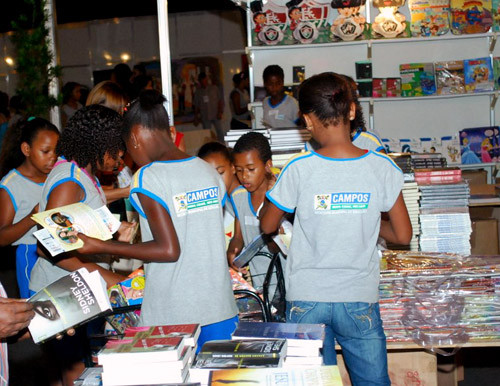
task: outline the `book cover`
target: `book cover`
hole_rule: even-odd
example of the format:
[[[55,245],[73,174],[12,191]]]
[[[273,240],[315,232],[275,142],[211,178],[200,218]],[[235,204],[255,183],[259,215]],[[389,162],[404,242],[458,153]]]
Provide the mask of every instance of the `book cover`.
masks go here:
[[[409,0],[408,4],[411,16],[411,28],[412,36],[416,37],[425,36],[437,36],[445,34],[449,31],[449,18],[450,10],[448,1],[436,0]]]
[[[467,59],[464,60],[464,80],[466,92],[471,93],[490,91],[494,90],[494,76],[491,57],[483,57],[485,58]]]
[[[239,357],[241,358],[233,357],[215,357],[198,354],[195,361],[191,367],[195,369],[212,369],[235,368],[247,368],[270,367],[280,367],[283,361],[283,357]]]
[[[415,176],[423,177],[440,176],[460,175],[461,177],[462,171],[460,168],[456,167],[449,167],[445,168],[439,168],[425,169],[427,168],[419,169],[415,170]]]
[[[462,163],[465,164],[486,163],[495,162],[499,157],[500,152],[499,141],[499,126],[490,126],[488,127],[468,128],[459,131],[460,144],[461,148],[461,155]]]
[[[143,268],[139,268],[130,274],[127,279],[119,283],[120,286],[128,304],[133,305],[142,304],[144,292],[145,284],[145,277]]]
[[[114,334],[123,334],[128,327],[136,326],[139,321],[139,315],[132,311],[119,314],[113,314],[106,317],[107,322],[111,325],[114,330]],[[109,288],[108,289],[108,294],[112,308],[124,307],[129,305],[123,292],[122,288],[120,284],[116,284]]]
[[[468,34],[485,33],[489,31],[493,24],[492,11],[492,0],[477,0],[473,1],[465,0],[450,0],[451,24],[450,22],[451,28],[453,34]]]
[[[137,340],[145,338],[172,337],[182,337],[187,345],[194,347],[201,332],[201,328],[199,324],[181,324],[177,325],[150,326],[140,327],[130,327],[125,330],[124,339],[132,339]]]
[[[410,97],[431,95],[436,93],[436,89],[433,63],[409,63],[400,65],[401,89],[401,97]]]
[[[305,346],[322,347],[325,334],[325,326],[321,324],[279,323],[267,322],[258,323],[246,322],[239,322],[236,329],[232,335],[233,339],[253,338],[272,339],[286,339],[288,343],[288,349],[292,346]]]
[[[225,340],[209,341],[204,344],[197,357],[230,358],[244,358],[248,357],[275,358],[283,357],[286,355],[287,343],[285,339],[242,339],[238,340]]]
[[[265,243],[261,233],[251,241],[240,253],[233,261],[233,263],[236,267],[240,268],[244,266],[250,262],[250,261],[255,255],[265,244]]]
[[[220,386],[230,384],[237,384],[241,386],[253,386],[257,385],[268,386],[288,385],[299,386],[343,386],[342,380],[337,366],[316,366],[318,367],[300,368],[279,368],[275,369],[271,368],[257,369],[237,369],[217,370],[211,372],[208,384],[210,386]]]
[[[44,228],[34,232],[34,235],[49,252],[52,256],[77,249],[83,246],[83,242],[77,237],[78,232],[86,235],[103,240],[108,240],[112,238],[112,234],[116,232],[121,224],[109,210],[106,206],[100,208],[95,210],[85,204],[80,202],[34,214],[31,218]]]
[[[464,64],[462,60],[455,61],[437,62],[434,64],[435,68],[435,73],[437,88],[437,95],[444,95],[461,94],[465,93],[465,85]]]
[[[120,363],[124,365],[128,363],[140,363],[156,361],[177,361],[180,357],[185,343],[181,337],[172,337],[168,338],[146,338],[135,341],[131,339],[124,339],[117,341],[108,341],[98,354],[98,358],[99,364],[106,365]]]
[[[34,304],[35,315],[28,328],[35,343],[43,342],[70,328],[84,323],[112,309],[106,291],[106,284],[98,271],[88,272],[84,267],[53,282],[27,300]]]

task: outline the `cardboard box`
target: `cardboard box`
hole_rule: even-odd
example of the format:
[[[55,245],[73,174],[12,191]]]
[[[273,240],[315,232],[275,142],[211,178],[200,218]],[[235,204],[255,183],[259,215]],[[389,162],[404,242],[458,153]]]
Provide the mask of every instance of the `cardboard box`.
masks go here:
[[[471,255],[499,255],[498,230],[498,220],[493,218],[489,218],[487,219],[478,219],[472,220],[471,249]]]
[[[468,182],[470,186],[475,185],[485,185],[487,182],[487,171],[482,169],[478,170],[463,170],[462,173],[462,178]]]

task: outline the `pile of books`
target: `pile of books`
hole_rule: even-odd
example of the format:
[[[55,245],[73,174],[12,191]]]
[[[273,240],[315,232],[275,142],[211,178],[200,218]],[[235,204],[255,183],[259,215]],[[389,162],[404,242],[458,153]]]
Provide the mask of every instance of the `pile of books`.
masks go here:
[[[219,340],[206,342],[201,349],[189,371],[189,378],[191,382],[198,382],[202,385],[208,385],[211,371],[219,369],[265,368],[266,367],[281,367],[287,351],[287,342],[283,339],[240,339],[236,340]]]
[[[457,253],[467,255],[471,253],[470,237],[472,230],[471,222],[468,208],[470,192],[468,184],[460,179],[460,182],[452,183],[429,183],[418,186],[422,194],[420,202],[420,224],[421,228],[420,243],[420,250],[428,252],[444,252]]]
[[[183,325],[174,325],[143,327],[133,327],[126,330],[124,338],[119,340],[109,340],[98,354],[98,363],[103,367],[102,382],[103,386],[126,385],[137,385],[171,383],[181,383],[186,381],[188,377],[189,367],[193,360],[196,348],[196,342],[201,330],[199,324],[185,324]]]
[[[265,323],[240,322],[233,334],[233,339],[286,339],[287,343],[287,353],[283,363],[283,367],[312,366],[322,364],[322,358],[320,354],[320,349],[322,348],[325,335],[325,326],[320,324],[273,323],[271,322]]]
[[[447,162],[445,157],[440,153],[412,153],[410,157],[411,157],[411,164],[414,171],[417,172],[418,169],[442,168],[447,166]]]

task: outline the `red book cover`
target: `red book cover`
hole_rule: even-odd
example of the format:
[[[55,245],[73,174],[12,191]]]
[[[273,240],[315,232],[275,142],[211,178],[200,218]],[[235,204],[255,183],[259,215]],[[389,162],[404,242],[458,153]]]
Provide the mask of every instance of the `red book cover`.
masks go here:
[[[431,169],[416,169],[414,173],[415,174],[415,178],[420,177],[442,176],[461,176],[462,172],[460,168],[435,168]]]

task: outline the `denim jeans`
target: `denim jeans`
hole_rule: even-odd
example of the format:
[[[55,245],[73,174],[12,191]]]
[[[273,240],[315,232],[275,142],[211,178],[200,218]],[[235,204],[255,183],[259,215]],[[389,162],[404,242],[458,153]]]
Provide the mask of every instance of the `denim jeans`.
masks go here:
[[[337,365],[335,347],[335,340],[341,346],[343,357],[353,385],[391,385],[388,374],[387,361],[386,340],[382,324],[378,303],[364,303],[360,302],[344,303],[334,303],[299,301],[287,302],[287,322],[296,323],[302,323],[325,324],[325,339],[323,347],[323,359],[325,365]]]

